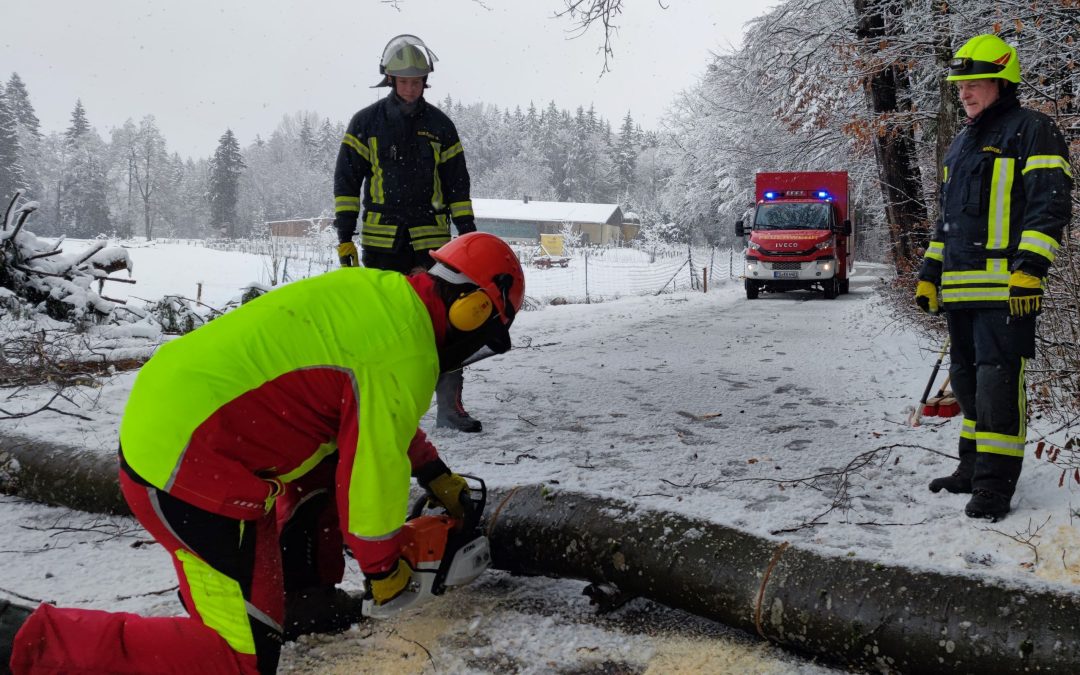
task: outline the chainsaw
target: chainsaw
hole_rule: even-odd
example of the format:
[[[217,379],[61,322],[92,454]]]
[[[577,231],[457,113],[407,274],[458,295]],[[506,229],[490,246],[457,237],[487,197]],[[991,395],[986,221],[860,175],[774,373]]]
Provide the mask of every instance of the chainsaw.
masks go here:
[[[471,583],[490,566],[491,558],[489,541],[478,526],[487,501],[486,483],[476,476],[459,474],[472,484],[461,494],[465,513],[462,519],[454,519],[446,513],[424,513],[429,498],[423,496],[415,503],[402,529],[401,555],[412,570],[412,578],[400,595],[381,605],[375,603],[369,592],[362,602],[362,614],[372,618],[387,618],[425,603],[449,589]]]

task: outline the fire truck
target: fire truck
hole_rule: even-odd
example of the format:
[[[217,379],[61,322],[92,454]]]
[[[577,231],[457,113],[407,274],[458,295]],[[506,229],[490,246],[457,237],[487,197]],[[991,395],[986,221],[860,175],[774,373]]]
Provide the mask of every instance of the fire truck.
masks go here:
[[[778,292],[801,289],[821,290],[827,300],[848,293],[853,267],[855,235],[849,215],[847,172],[774,172],[756,174],[756,203],[749,226],[741,220],[735,223],[735,235],[746,238],[745,289],[747,299],[756,299],[761,291]]]

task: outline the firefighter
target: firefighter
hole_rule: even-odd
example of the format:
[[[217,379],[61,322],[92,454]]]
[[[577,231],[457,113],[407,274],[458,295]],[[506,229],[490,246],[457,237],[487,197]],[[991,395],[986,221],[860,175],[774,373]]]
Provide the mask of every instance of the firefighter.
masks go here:
[[[188,617],[160,618],[40,605],[14,637],[11,667],[14,672],[132,672],[275,673],[287,610],[284,599],[291,569],[283,568],[275,500],[307,481],[307,493],[293,498],[293,507],[328,486],[340,536],[332,557],[340,562],[343,538],[367,578],[369,593],[379,605],[397,597],[411,580],[412,571],[399,555],[399,531],[405,519],[411,472],[448,511],[461,515],[465,480],[448,469],[416,428],[429,403],[439,373],[511,347],[508,329],[523,300],[524,278],[513,250],[494,235],[472,232],[431,253],[436,265],[409,277],[390,271],[349,268],[283,286],[160,348],[137,376],[121,425],[120,485],[133,514],[172,557]],[[0,605],[0,618],[14,615]]]
[[[1016,94],[1022,76],[1016,50],[994,34],[974,36],[959,49],[950,63],[948,80],[956,82],[967,119],[945,156],[942,177],[940,214],[919,274],[915,302],[927,313],[945,310],[951,342],[951,382],[964,416],[959,441],[960,464],[951,475],[931,481],[931,492],[972,493],[964,511],[969,517],[997,520],[1008,514],[1022,465],[1026,436],[1025,363],[1035,355],[1035,330],[1048,270],[1059,249],[1063,228],[1071,220],[1071,173],[1066,142],[1060,130],[1048,116],[1021,107]]]
[[[361,204],[364,212],[360,235],[363,266],[409,273],[417,267],[426,269],[432,265],[430,253],[450,240],[450,220],[461,235],[476,230],[470,195],[470,180],[460,139],[453,123],[441,110],[427,103],[422,95],[437,58],[418,37],[400,34],[386,45],[380,63],[381,80],[373,87],[391,87],[389,95],[353,115],[338,154],[335,172],[335,225],[339,239],[338,253],[342,266],[359,264],[354,240]],[[465,411],[462,401],[463,374],[461,370],[441,375],[436,391],[437,407],[436,426],[480,433],[483,425]]]

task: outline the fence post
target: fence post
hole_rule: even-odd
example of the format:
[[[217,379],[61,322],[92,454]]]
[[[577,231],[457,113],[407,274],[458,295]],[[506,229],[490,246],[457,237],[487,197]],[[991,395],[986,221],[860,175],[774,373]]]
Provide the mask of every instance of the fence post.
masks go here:
[[[588,264],[589,252],[586,248],[584,252],[585,280],[585,286],[586,304],[591,304],[589,295],[588,276]]]
[[[692,255],[692,247],[689,242],[687,251],[688,255],[687,259],[689,270],[688,268],[689,276],[689,286],[690,290],[696,290],[697,283]]]
[[[708,283],[708,266],[704,266],[702,269],[703,287],[703,293],[707,293]]]

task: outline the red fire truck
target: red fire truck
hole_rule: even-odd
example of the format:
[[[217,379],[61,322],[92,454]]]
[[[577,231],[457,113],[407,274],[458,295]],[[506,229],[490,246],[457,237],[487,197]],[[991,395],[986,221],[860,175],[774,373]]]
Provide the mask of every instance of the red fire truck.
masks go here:
[[[848,199],[848,176],[846,172],[777,172],[756,174],[756,203],[750,227],[740,220],[735,225],[736,236],[748,237],[745,264],[745,289],[748,300],[757,298],[760,291],[777,292],[800,289],[821,289],[828,300],[847,293],[852,272],[855,235],[849,216]]]

